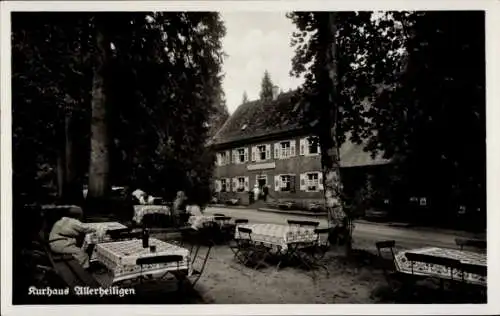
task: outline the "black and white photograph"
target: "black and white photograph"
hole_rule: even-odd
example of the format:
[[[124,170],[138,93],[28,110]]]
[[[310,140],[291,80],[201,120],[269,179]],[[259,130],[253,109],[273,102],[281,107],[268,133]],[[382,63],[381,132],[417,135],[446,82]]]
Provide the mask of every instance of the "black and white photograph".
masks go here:
[[[241,10],[223,10],[228,1],[197,6],[155,6],[120,7],[117,0],[107,10],[64,3],[66,9],[55,8],[57,1],[43,9],[2,5],[2,43],[2,67],[2,112],[2,292],[9,291],[9,312],[16,308],[79,305],[107,313],[100,305],[131,306],[124,314],[154,305],[182,306],[203,305],[198,314],[221,305],[252,304],[323,304],[372,304],[376,306],[405,304],[454,305],[457,312],[473,313],[474,308],[497,306],[490,290],[498,266],[491,265],[491,213],[489,200],[496,192],[487,189],[487,140],[490,147],[490,100],[487,94],[488,53],[487,10],[479,9],[336,9],[334,0],[325,9],[287,6],[285,1],[269,1],[265,7],[242,5]],[[240,306],[239,314],[251,312]]]

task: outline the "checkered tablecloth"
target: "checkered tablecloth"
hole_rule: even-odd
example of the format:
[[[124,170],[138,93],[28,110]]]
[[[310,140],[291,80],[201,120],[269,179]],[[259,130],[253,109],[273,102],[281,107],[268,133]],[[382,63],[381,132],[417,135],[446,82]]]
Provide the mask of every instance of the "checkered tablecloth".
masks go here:
[[[485,266],[487,265],[487,259],[485,254],[477,253],[466,251],[462,251],[454,249],[439,248],[433,247],[408,250],[399,252],[395,257],[396,268],[401,272],[410,274],[412,273],[411,262],[406,257],[406,253],[413,253],[422,254],[459,260],[463,263]],[[449,268],[440,265],[430,264],[418,262],[414,262],[413,267],[413,273],[418,275],[448,279],[450,278],[450,272]],[[486,285],[486,278],[475,274],[466,273],[464,276],[464,280],[469,283],[482,285]],[[453,278],[459,280],[462,278],[462,272],[458,270],[454,270],[453,274]]]
[[[256,224],[240,224],[236,227],[243,227],[252,229],[251,239],[254,241],[274,246],[279,246],[282,250],[286,250],[291,243],[306,243],[315,242],[317,239],[317,234],[314,233],[314,228],[294,226],[290,225],[268,224],[254,223]],[[246,234],[239,234],[238,229],[235,230],[235,238],[246,238]]]
[[[96,232],[87,234],[86,233],[82,248],[86,250],[90,244],[96,244],[105,242],[110,241],[109,235],[106,235],[106,231],[109,230],[122,229],[127,227],[121,223],[115,222],[101,222],[97,223],[85,223],[86,226],[92,228],[96,230]],[[90,259],[91,261],[95,261],[96,259],[94,250]]]
[[[224,224],[224,221],[222,221],[216,220],[216,216],[204,215],[199,215],[195,216],[190,216],[188,220],[188,224],[190,224],[192,228],[197,229],[203,227],[203,224],[209,222],[214,222],[220,225]]]
[[[190,255],[188,250],[175,245],[164,242],[154,238],[149,238],[149,246],[156,245],[156,252],[152,253],[149,248],[142,248],[142,240],[137,239],[131,240],[98,244],[96,247],[96,256],[99,262],[100,262],[113,272],[113,283],[124,280],[135,278],[141,275],[141,267],[135,263],[138,258],[165,255],[182,255],[184,259],[177,267],[177,263],[156,264],[146,265],[142,266],[142,275],[153,274],[151,275],[162,274],[169,271],[186,270],[191,274]]]
[[[162,205],[134,205],[134,215],[133,220],[137,223],[141,223],[142,219],[145,214],[150,214],[154,213],[170,215],[170,210],[168,206]]]

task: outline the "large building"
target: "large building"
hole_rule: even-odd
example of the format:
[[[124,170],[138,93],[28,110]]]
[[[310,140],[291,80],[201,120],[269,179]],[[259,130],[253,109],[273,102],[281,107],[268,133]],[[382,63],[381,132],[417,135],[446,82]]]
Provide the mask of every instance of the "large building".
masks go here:
[[[294,102],[293,91],[279,95],[269,102],[263,102],[259,100],[241,104],[225,123],[212,139],[211,144],[216,152],[216,167],[214,173],[214,187],[220,201],[237,200],[244,205],[249,204],[249,193],[256,184],[260,187],[267,185],[269,189],[269,195],[274,201],[291,202],[305,206],[314,205],[323,201],[323,182],[321,170],[320,151],[319,146],[301,126],[301,116],[298,105]],[[379,158],[372,158],[370,153],[363,151],[363,146],[346,141],[340,148],[340,162],[342,168],[357,168],[369,166],[375,166],[387,164],[386,160]]]

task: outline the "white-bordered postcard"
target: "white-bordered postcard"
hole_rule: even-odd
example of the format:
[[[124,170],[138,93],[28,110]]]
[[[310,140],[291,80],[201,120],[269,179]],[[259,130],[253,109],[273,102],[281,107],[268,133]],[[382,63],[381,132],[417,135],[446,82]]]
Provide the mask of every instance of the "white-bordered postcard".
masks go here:
[[[378,314],[498,314],[498,247],[495,248],[498,198],[498,94],[500,6],[494,1],[220,1],[2,1],[1,6],[1,105],[2,315],[55,314],[289,315]]]

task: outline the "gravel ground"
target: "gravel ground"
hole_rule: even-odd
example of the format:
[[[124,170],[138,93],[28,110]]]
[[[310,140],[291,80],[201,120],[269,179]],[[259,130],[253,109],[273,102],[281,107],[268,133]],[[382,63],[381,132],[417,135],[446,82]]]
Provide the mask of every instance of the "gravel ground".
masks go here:
[[[226,246],[216,246],[210,256],[204,274],[198,283],[196,289],[203,298],[205,303],[226,304],[320,304],[343,303],[374,303],[378,301],[370,294],[379,286],[386,283],[382,272],[365,263],[344,260],[341,254],[334,252],[329,253],[327,258],[329,275],[325,270],[318,270],[314,279],[312,272],[292,267],[286,267],[277,271],[276,267],[272,266],[255,271],[238,263],[234,260],[232,251]]]

